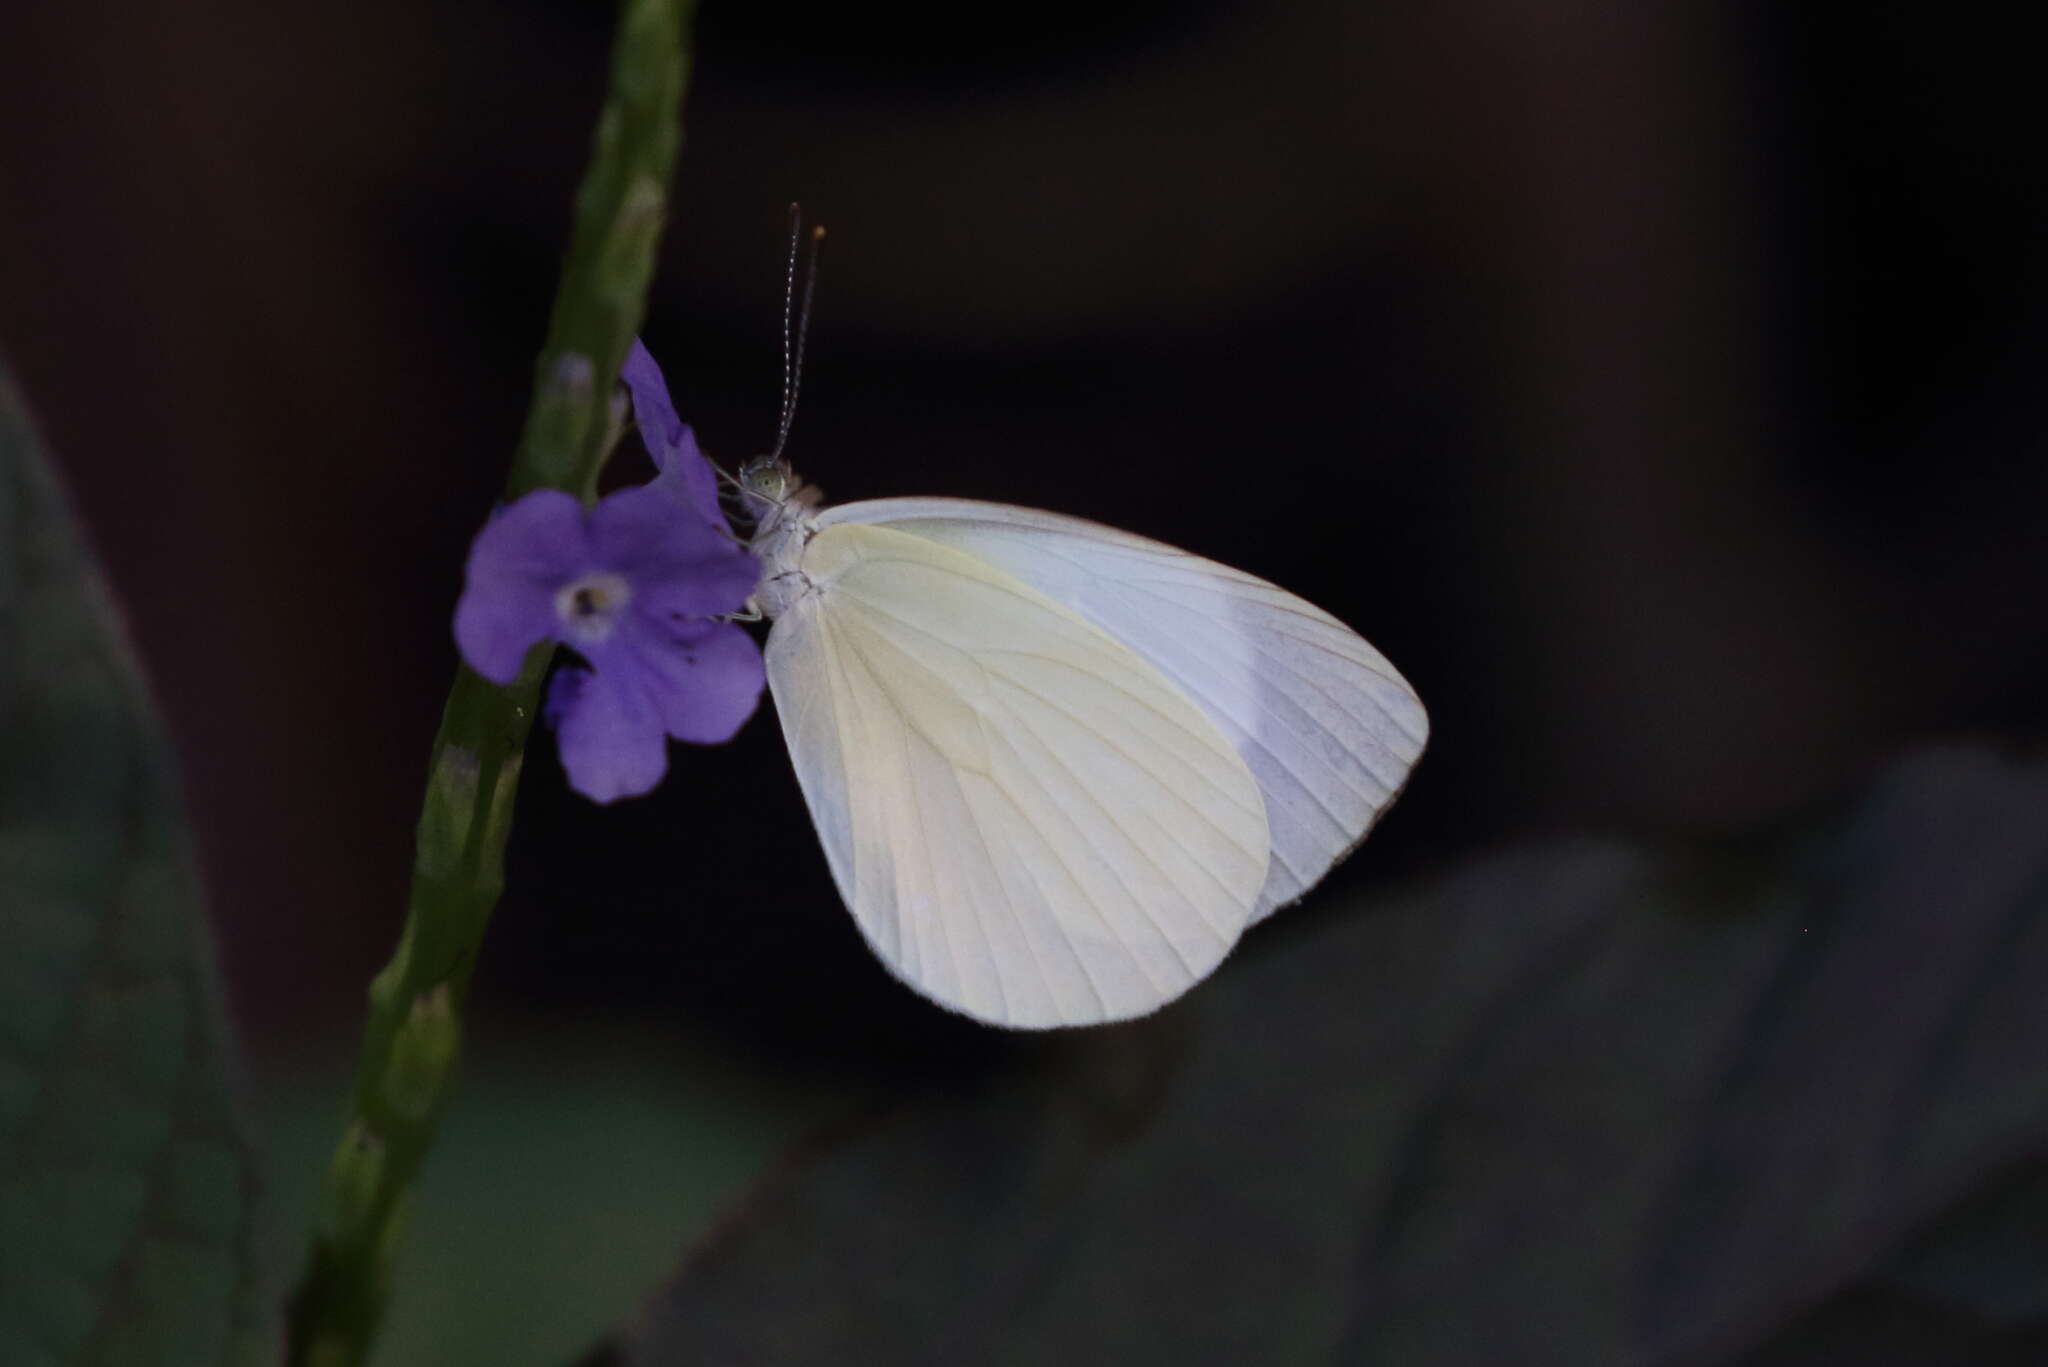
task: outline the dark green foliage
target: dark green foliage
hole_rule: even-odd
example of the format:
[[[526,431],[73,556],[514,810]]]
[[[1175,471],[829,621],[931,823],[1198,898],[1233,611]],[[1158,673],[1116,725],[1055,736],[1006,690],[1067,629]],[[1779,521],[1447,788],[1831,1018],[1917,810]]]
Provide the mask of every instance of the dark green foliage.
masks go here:
[[[1074,1035],[1060,1067],[901,1110],[822,1149],[758,1193],[615,1348],[629,1365],[818,1363],[1531,1364],[2023,1360],[2044,1342],[2048,1249],[2039,1164],[2048,1131],[2048,766],[1955,749],[1910,758],[1826,823],[1690,856],[1595,843],[1515,854],[1311,927],[1268,929],[1186,1002],[1131,1028]]]
[[[103,585],[10,381],[0,371],[0,1362],[40,1367],[177,1367],[275,1362],[278,1350],[274,1259],[265,1259],[256,1162],[231,1096],[232,1052],[170,757]]]

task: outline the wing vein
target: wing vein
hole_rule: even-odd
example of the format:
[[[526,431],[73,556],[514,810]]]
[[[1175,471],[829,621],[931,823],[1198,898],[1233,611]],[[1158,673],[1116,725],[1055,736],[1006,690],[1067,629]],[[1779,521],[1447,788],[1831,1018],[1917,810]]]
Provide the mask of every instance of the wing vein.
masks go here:
[[[1373,729],[1372,718],[1365,717],[1351,705],[1252,636],[1247,642],[1263,661],[1281,670],[1326,700],[1349,720],[1368,731]],[[1304,636],[1271,628],[1272,634],[1335,658],[1370,674],[1381,681],[1405,686],[1396,678],[1354,654],[1338,650]],[[1128,587],[1141,591],[1157,602],[1164,603],[1203,620],[1207,617],[1197,609],[1136,581],[1128,581]],[[1378,719],[1391,725],[1419,747],[1423,742],[1395,716],[1368,696],[1365,701]],[[1257,699],[1263,711],[1283,723],[1296,736],[1307,734],[1277,714],[1261,699]],[[1375,781],[1390,792],[1394,788],[1376,768],[1368,767]],[[1275,611],[1294,611],[1263,605]]]
[[[935,642],[947,649],[960,652],[982,672],[985,678],[991,678],[983,661],[984,657],[1032,659],[1084,674],[1137,705],[1157,719],[1178,730],[1186,730],[1179,721],[1147,699],[1135,693],[1116,680],[1079,670],[1069,661],[1033,652],[998,649],[981,652],[968,652],[895,613],[866,599],[856,599],[862,608],[883,617],[924,638]],[[1077,716],[1064,708],[1054,708],[1079,724],[1088,725]],[[1165,679],[1164,673],[1141,657],[1137,659]],[[1206,719],[1211,715],[1208,709],[1199,709]],[[1178,685],[1166,680],[1177,691]]]
[[[890,923],[894,945],[894,960],[906,964],[914,954],[921,978],[926,959],[923,937],[915,925],[910,925],[906,931],[906,919],[901,902],[892,900]],[[861,718],[864,732],[870,731],[867,709],[853,685],[848,661],[837,648],[827,653],[843,684],[842,691]],[[859,905],[861,842],[855,834],[849,853],[853,866],[854,896],[848,900]],[[821,616],[820,623],[829,638],[835,641],[838,633],[829,616]],[[874,675],[871,668],[864,659],[858,662],[872,683]],[[850,814],[856,811],[853,795],[849,789],[847,807]],[[888,870],[893,884],[896,880],[895,869]]]
[[[1127,826],[1108,805],[1095,796],[1088,786],[1060,756],[1056,747],[1021,713],[1012,713],[1018,725],[1040,743],[1049,759],[1071,778],[1082,795],[1132,846],[1142,852],[1145,848]],[[1228,884],[1209,867],[1196,858],[1177,834],[1167,831],[1168,837],[1186,858],[1188,863],[1206,875],[1227,894],[1234,896]],[[1145,902],[1117,872],[1117,880],[1162,938],[1172,942]],[[1177,880],[1173,880],[1175,888],[1190,905],[1196,908],[1202,922],[1226,945],[1232,937],[1229,933],[1215,926],[1201,910],[1201,903],[1181,890]],[[1070,819],[1070,826],[1099,858],[1114,869],[1114,861],[1103,855],[1101,849],[1088,835],[1086,827]],[[1228,833],[1219,830],[1190,805],[1185,804],[1192,818],[1203,822],[1227,841]],[[1176,955],[1193,972],[1192,968],[1175,944]],[[1247,852],[1247,857],[1256,861],[1262,852]],[[1019,686],[1021,691],[1032,692]]]
[[[1006,902],[1015,914],[1015,904],[1010,901],[1007,884],[1000,878],[1000,871],[1004,866],[996,860],[977,808],[968,799],[958,771],[949,769],[956,792],[967,809],[978,840],[991,868],[998,871],[997,881],[1003,888]],[[1081,972],[1082,979],[1086,983],[1099,1011],[1106,1015],[1109,1011],[1107,999],[1088,966],[1086,956],[1082,955],[1055,917],[1054,922]],[[1053,980],[1036,945],[1018,917],[1020,938],[1023,938],[1041,977],[1051,993]],[[1039,893],[1042,902],[1049,907],[1052,903],[1027,859],[1017,859],[1016,863],[1025,873]],[[1028,823],[1029,819],[1015,802],[1009,800],[1007,793],[1001,793],[998,785],[998,791],[1020,818]],[[1105,928],[1114,936],[1115,932],[1105,921]],[[985,739],[995,739],[988,736],[984,725]]]
[[[1191,979],[1201,976],[1174,940],[1166,932],[1145,902],[1130,885],[1113,859],[1107,857],[1081,824],[1065,813],[1054,802],[1053,810],[1065,818],[1067,828],[1109,872],[1131,903],[1173,953]],[[1110,914],[1087,889],[1087,882],[1059,851],[1059,842],[1048,839],[1055,856],[1103,927],[1158,993],[1165,989]],[[1047,834],[1027,813],[1024,818],[1043,839]],[[1022,763],[1009,737],[1001,737],[1004,745]],[[1024,729],[1043,746],[1043,738],[1026,725]],[[1065,926],[1056,921],[1072,948],[1072,940]]]
[[[969,903],[1004,1015],[1011,1015],[1010,998],[995,945],[995,939],[989,932],[987,914],[977,893],[970,887],[963,886],[956,894]],[[929,739],[920,734],[919,738],[938,761],[940,771],[952,780],[956,792],[961,787],[957,771]],[[938,798],[913,777],[912,789],[922,813],[926,797]],[[972,807],[961,790],[961,804],[980,839],[980,829]],[[945,916],[945,908],[940,902],[940,893],[934,889],[934,914]],[[927,861],[931,868],[939,868],[935,858]],[[979,840],[987,852],[985,837]],[[1007,904],[1007,888],[1002,893]]]

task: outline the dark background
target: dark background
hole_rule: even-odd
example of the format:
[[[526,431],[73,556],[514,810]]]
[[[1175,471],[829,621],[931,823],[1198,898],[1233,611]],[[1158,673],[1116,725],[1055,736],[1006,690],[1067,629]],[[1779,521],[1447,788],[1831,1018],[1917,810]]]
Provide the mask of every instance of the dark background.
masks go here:
[[[1664,839],[1745,830],[1844,791],[1905,743],[1964,732],[2039,736],[2048,690],[2041,378],[2048,351],[2048,250],[2035,49],[1959,7],[1715,4],[1078,3],[992,12],[711,3],[702,10],[680,183],[645,334],[709,452],[730,467],[771,439],[785,211],[792,197],[831,229],[792,458],[832,499],[948,493],[1056,508],[1166,539],[1277,580],[1357,625],[1403,669],[1432,709],[1435,739],[1402,805],[1333,883],[1360,888],[1442,868],[1463,852],[1587,828]],[[601,3],[83,3],[14,7],[0,24],[0,339],[83,505],[179,745],[235,1007],[258,1056],[348,1037],[400,917],[422,765],[455,657],[447,628],[464,550],[506,470],[603,81],[613,8]],[[616,1015],[786,1075],[890,1085],[997,1069],[1038,1047],[949,1018],[889,982],[835,900],[766,708],[730,747],[674,751],[670,782],[651,798],[601,810],[568,793],[546,744],[528,771],[503,905],[477,983],[483,1013],[545,1021]],[[1318,917],[1315,900],[1252,938],[1286,937]]]

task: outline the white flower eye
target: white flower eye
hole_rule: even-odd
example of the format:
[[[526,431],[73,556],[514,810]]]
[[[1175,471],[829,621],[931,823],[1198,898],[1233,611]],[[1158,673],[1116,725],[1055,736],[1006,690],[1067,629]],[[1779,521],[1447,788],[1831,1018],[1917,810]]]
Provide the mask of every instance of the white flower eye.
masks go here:
[[[585,646],[600,644],[609,637],[632,598],[632,588],[626,577],[613,573],[594,573],[579,578],[562,587],[555,596],[554,605],[564,639],[572,645]]]

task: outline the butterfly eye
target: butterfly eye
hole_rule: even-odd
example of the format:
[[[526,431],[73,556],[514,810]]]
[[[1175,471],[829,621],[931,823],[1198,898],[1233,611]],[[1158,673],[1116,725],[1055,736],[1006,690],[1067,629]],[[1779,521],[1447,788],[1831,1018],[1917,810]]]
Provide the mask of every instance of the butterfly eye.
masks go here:
[[[741,465],[740,482],[748,493],[774,503],[781,503],[786,499],[794,481],[793,473],[787,464],[771,454],[751,457]]]

